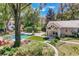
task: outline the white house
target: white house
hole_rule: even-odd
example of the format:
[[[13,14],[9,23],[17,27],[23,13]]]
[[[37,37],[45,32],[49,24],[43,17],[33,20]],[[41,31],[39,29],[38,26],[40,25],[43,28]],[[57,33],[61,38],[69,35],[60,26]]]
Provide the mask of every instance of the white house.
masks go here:
[[[51,21],[47,24],[46,31],[47,35],[50,36],[58,36],[59,37],[67,35],[68,36],[72,36],[74,32],[75,33],[78,33],[79,31],[79,20],[71,20],[67,21]]]

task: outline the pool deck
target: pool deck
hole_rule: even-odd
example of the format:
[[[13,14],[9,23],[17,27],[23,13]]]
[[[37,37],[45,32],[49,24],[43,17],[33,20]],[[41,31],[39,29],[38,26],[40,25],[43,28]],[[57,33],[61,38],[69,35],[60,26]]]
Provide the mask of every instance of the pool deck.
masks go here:
[[[45,32],[41,32],[39,33],[35,33],[34,36],[43,36],[41,35],[45,34]]]
[[[41,35],[45,34],[45,32],[41,32],[39,33],[34,33],[34,36],[43,36]],[[32,33],[21,32],[21,34],[33,35],[32,34]]]
[[[32,35],[32,33],[21,32],[21,34]]]

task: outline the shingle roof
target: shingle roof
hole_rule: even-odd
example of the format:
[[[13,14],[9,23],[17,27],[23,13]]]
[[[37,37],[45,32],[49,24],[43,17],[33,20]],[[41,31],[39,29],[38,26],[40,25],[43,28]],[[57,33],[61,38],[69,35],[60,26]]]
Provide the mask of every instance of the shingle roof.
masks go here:
[[[79,20],[71,20],[67,21],[50,21],[47,26],[47,27],[51,26],[51,23],[53,25],[54,24],[59,27],[62,28],[66,27],[69,28],[79,28]]]

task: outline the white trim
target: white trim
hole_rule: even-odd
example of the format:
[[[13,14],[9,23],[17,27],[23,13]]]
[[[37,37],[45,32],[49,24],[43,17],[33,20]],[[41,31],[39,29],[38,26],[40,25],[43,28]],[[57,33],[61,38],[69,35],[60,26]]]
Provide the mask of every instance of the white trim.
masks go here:
[[[60,29],[58,29],[58,37],[60,37],[61,33]]]

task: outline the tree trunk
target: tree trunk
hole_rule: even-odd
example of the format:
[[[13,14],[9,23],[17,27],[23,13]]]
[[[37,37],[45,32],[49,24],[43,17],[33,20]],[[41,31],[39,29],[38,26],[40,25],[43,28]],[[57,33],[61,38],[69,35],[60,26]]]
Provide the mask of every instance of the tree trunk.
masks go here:
[[[15,40],[13,48],[14,47],[19,47],[20,46],[20,42],[21,38],[20,35],[20,4],[16,4],[16,8],[14,9],[14,13],[15,25]]]

